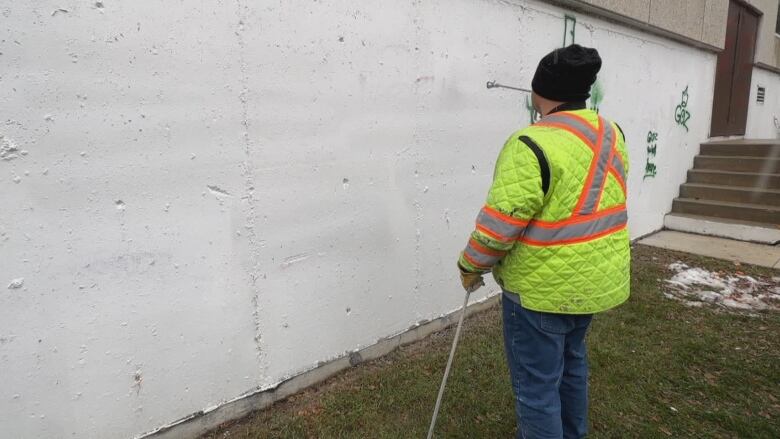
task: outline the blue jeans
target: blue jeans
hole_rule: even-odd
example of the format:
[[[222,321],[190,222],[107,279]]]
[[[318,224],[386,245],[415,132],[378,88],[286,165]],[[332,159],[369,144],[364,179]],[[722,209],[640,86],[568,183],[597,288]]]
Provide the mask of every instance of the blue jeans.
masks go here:
[[[527,310],[517,303],[517,294],[512,301],[510,293],[505,292],[502,298],[504,342],[509,366],[518,424],[517,439],[566,439],[583,438],[587,435],[588,387],[588,370],[585,337],[593,315],[568,315],[544,313]]]

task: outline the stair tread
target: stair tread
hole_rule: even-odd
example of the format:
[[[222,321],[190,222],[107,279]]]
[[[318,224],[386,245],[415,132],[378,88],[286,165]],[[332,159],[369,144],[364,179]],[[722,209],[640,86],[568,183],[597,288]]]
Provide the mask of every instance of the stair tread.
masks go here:
[[[741,208],[748,209],[760,209],[765,210],[776,211],[780,214],[780,206],[773,206],[764,204],[742,203],[723,201],[705,200],[689,198],[679,197],[675,200],[686,202],[702,204],[716,206],[725,206]]]
[[[755,172],[733,171],[720,170],[706,169],[700,169],[694,168],[689,170],[694,172],[709,173],[713,173],[733,175],[740,175],[759,176],[780,177],[780,173],[759,173]]]
[[[765,161],[780,161],[780,158],[771,157],[771,158],[766,157],[754,156],[727,155],[700,155],[696,156],[699,157],[711,159],[713,158],[720,159],[727,159],[731,160],[740,159],[758,160]]]
[[[780,146],[780,139],[735,139],[733,140],[716,140],[704,142],[703,141],[702,145],[725,145],[738,147],[741,146],[759,145]]]
[[[780,225],[775,225],[775,224],[752,221],[734,219],[730,218],[717,217],[682,213],[672,212],[666,215],[671,216],[680,217],[713,222],[742,225],[774,230],[780,229]]]
[[[689,182],[685,182],[683,186],[700,188],[704,188],[726,190],[735,190],[745,192],[756,192],[774,194],[780,194],[780,189],[763,188],[759,188],[748,186],[721,185],[701,183]]]
[[[780,144],[772,144],[760,143],[743,145],[727,144],[722,144],[704,143],[700,145],[702,149],[710,149],[726,151],[730,154],[741,150],[750,151],[758,151],[773,152],[773,150],[780,149]]]

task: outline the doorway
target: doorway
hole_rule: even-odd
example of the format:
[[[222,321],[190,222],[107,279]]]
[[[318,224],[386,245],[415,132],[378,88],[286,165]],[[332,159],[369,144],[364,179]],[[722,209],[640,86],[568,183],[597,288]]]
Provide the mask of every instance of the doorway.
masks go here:
[[[715,80],[712,119],[710,134],[712,137],[719,136],[744,136],[746,129],[750,91],[759,18],[761,13],[749,5],[739,0],[730,0],[729,5],[725,47],[723,51],[718,55]]]

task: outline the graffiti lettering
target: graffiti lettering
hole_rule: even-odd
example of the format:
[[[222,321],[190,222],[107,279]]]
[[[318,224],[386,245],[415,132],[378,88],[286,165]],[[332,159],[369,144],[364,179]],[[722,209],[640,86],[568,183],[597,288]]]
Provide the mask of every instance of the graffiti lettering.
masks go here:
[[[648,156],[649,155],[655,156],[657,152],[657,145],[655,144],[651,145],[653,146],[648,146],[647,149]]]
[[[658,134],[654,132],[650,131],[648,133],[647,139],[647,143],[649,143],[656,142],[658,138]]]
[[[652,157],[653,161],[657,153],[657,146],[658,134],[657,132],[649,131],[647,135],[647,154],[644,178],[642,179],[652,178],[656,177],[657,172],[657,168],[651,159]]]
[[[690,112],[687,109],[688,97],[689,99],[688,90],[688,85],[682,93],[682,99],[680,104],[676,107],[675,112],[675,120],[677,124],[682,126],[688,131],[687,123],[691,116]]]
[[[649,157],[646,163],[644,179],[650,178],[654,178],[656,176],[657,170],[656,165],[650,161]]]

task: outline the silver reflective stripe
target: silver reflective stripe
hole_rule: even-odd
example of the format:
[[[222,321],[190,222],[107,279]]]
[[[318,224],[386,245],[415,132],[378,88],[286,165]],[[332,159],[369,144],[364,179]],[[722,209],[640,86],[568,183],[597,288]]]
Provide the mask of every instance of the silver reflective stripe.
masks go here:
[[[465,250],[466,255],[478,265],[484,267],[491,267],[497,263],[501,258],[501,256],[495,256],[489,255],[482,253],[477,250],[469,243]]]
[[[514,225],[497,219],[490,215],[483,209],[480,212],[477,218],[477,224],[481,225],[503,237],[507,240],[512,240],[518,237],[523,231],[525,227],[524,226]]]
[[[540,123],[556,123],[566,125],[579,132],[595,146],[597,141],[597,134],[591,125],[587,125],[578,119],[572,117],[554,114],[541,119]]]
[[[609,157],[612,149],[612,145],[615,133],[611,123],[607,122],[606,120],[600,119],[600,123],[605,124],[604,131],[604,136],[601,140],[601,148],[599,152],[599,156],[593,158],[597,160],[595,172],[590,187],[585,189],[587,192],[587,197],[579,213],[586,215],[593,213],[596,209],[606,175],[609,162]]]
[[[627,211],[624,209],[607,215],[576,223],[570,224],[566,224],[553,228],[549,228],[536,226],[532,223],[527,229],[524,238],[543,243],[554,243],[559,241],[563,241],[588,237],[606,231],[624,224],[627,222]]]
[[[626,178],[625,174],[625,170],[621,159],[619,155],[620,155],[619,151],[615,151],[612,162],[612,166],[618,174],[624,183]]]

